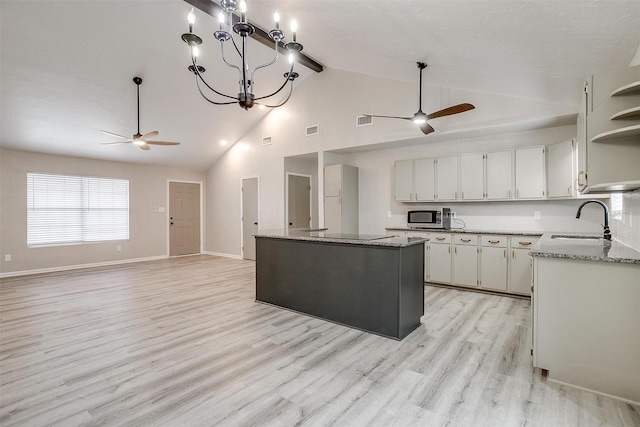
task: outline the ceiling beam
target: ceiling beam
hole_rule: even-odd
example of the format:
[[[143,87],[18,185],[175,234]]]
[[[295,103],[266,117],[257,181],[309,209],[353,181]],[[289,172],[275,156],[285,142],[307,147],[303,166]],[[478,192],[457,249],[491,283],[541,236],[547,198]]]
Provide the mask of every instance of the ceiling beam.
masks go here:
[[[187,3],[215,18],[217,18],[222,9],[218,4],[210,0],[183,0]],[[318,73],[323,71],[323,65],[300,51],[297,55],[297,62]],[[274,42],[269,36],[268,32],[252,23],[248,22],[255,27],[255,32],[250,37],[259,42],[269,47],[273,48]],[[284,54],[288,53],[284,47],[284,42],[278,42],[278,48],[280,53]],[[233,19],[234,23],[239,21],[239,17],[233,13]]]

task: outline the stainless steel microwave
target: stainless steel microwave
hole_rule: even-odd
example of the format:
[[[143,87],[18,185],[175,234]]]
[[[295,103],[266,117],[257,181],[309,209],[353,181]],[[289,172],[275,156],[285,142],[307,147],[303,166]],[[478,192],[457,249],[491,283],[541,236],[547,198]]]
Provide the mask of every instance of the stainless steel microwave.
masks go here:
[[[450,229],[451,225],[451,214],[449,208],[439,208],[441,209],[425,210],[418,210],[408,211],[407,218],[407,226],[411,228],[425,228],[446,229]]]

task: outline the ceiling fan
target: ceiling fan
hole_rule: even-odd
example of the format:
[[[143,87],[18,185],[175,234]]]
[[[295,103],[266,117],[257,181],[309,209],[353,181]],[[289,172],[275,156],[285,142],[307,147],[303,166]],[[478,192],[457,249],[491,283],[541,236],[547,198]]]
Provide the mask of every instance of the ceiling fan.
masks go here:
[[[131,138],[102,130],[100,131],[103,133],[110,136],[123,139],[123,141],[108,142],[102,143],[107,145],[125,143],[132,143],[136,145],[141,149],[146,151],[150,150],[149,145],[161,145],[168,146],[181,144],[178,142],[156,141],[148,140],[160,134],[158,131],[154,131],[144,134],[144,135],[140,133],[140,111],[139,88],[142,82],[142,78],[138,77],[134,77],[132,81],[136,84],[137,92],[137,133],[132,136]]]
[[[428,120],[464,112],[474,109],[474,105],[467,103],[458,104],[426,115],[421,109],[422,99],[422,70],[427,67],[427,64],[422,62],[417,62],[417,66],[420,71],[419,94],[419,110],[411,117],[385,116],[380,115],[364,114],[364,116],[370,117],[389,118],[407,120],[413,121],[414,123],[418,124],[421,130],[425,135],[435,131],[435,129],[426,121]]]

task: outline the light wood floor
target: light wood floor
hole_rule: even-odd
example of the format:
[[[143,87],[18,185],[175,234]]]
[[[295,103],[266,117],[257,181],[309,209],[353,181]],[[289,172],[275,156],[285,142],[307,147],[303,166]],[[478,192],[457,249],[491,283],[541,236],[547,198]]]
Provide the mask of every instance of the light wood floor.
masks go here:
[[[196,256],[110,267],[5,279],[1,280],[0,426],[90,425],[167,426],[256,425],[281,426],[378,426],[592,426],[640,426],[640,408],[586,392],[547,382],[530,366],[530,306],[527,300],[426,286],[424,324],[403,341],[399,342],[255,302],[254,262],[207,256]]]

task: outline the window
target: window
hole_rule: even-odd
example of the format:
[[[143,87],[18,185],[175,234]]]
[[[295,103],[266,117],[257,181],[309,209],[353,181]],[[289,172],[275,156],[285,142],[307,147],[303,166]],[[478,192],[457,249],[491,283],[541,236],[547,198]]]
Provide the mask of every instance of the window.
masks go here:
[[[27,246],[70,244],[115,240],[125,240],[129,238],[129,181],[125,179],[75,176],[37,173],[27,173]]]

